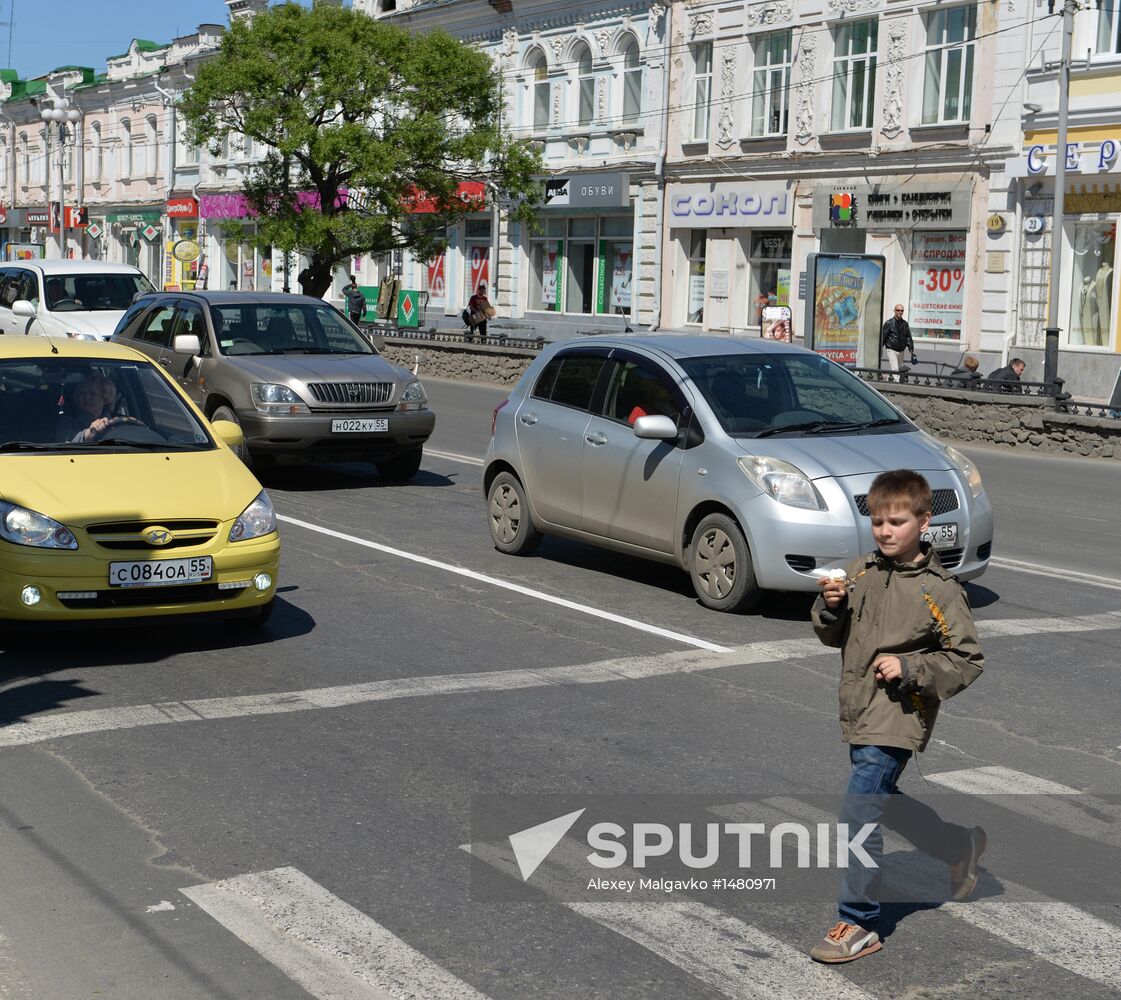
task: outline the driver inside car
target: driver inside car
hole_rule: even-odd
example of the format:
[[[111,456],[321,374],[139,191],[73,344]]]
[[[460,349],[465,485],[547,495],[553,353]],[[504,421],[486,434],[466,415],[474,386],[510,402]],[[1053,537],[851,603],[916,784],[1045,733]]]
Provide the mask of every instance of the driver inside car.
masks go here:
[[[102,374],[90,372],[74,391],[74,406],[60,417],[56,432],[58,439],[75,443],[92,443],[110,427],[112,421],[123,415],[118,411],[119,393],[113,382]]]

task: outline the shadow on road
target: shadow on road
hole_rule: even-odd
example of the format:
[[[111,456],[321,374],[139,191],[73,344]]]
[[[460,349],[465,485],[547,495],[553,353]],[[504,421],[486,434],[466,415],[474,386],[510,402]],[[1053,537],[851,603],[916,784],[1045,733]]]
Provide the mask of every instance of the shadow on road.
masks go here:
[[[988,588],[981,585],[970,582],[963,585],[967,595],[971,608],[975,609],[984,608],[999,602],[1000,595]]]
[[[335,465],[282,465],[255,467],[253,471],[267,488],[296,493],[382,488],[399,488],[403,486],[435,488],[442,488],[456,485],[454,479],[422,469],[412,479],[405,481],[382,478],[370,464],[347,463]]]

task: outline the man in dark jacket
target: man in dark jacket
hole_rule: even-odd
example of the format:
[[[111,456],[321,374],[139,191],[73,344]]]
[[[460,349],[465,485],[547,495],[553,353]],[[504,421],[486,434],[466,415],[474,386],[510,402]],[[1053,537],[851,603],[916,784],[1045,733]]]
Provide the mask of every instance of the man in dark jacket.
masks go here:
[[[1025,362],[1018,358],[1013,358],[1009,364],[990,373],[987,379],[989,383],[1000,383],[999,385],[993,384],[991,388],[1007,392],[1021,392],[1022,388],[1018,385],[1025,367]]]
[[[911,331],[909,325],[904,318],[904,307],[898,303],[894,308],[894,314],[883,325],[881,333],[881,341],[888,363],[889,368],[893,371],[899,371],[905,352],[914,355],[914,346]]]

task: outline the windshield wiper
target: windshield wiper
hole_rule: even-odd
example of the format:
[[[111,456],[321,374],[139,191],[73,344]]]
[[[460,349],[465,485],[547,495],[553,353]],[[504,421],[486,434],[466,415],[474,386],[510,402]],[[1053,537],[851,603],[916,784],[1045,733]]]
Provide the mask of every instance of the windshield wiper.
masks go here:
[[[200,443],[184,444],[177,444],[166,442],[138,442],[111,436],[107,436],[98,440],[92,447],[99,447],[107,444],[115,446],[121,446],[150,451],[168,451],[201,450],[207,446]]]
[[[838,431],[861,430],[901,423],[898,418],[881,418],[877,420],[845,422],[827,422],[821,427],[808,431],[808,433],[822,433],[826,431]]]
[[[38,443],[21,440],[12,440],[0,444],[0,452],[37,451],[45,451],[62,450],[79,447],[72,442]]]
[[[785,432],[800,431],[804,431],[809,432],[829,426],[836,426],[835,422],[819,420],[814,420],[777,426],[766,428],[753,435],[757,438],[762,438]]]

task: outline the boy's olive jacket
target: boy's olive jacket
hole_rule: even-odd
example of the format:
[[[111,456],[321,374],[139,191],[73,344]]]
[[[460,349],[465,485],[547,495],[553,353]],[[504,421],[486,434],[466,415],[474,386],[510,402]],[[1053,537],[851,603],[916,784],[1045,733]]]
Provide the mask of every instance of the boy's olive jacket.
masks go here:
[[[848,595],[845,604],[829,610],[820,594],[812,608],[813,626],[822,643],[842,649],[842,669],[839,692],[841,728],[845,742],[858,745],[880,745],[922,751],[930,739],[940,702],[963,690],[981,674],[984,665],[981,648],[965,592],[925,542],[922,555],[916,563],[898,566],[878,552],[854,560],[848,567]],[[900,657],[903,675],[899,682],[878,682],[871,665],[882,653]]]

